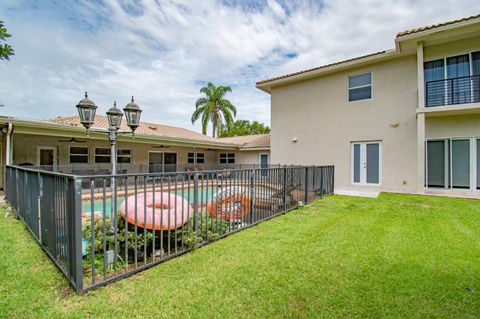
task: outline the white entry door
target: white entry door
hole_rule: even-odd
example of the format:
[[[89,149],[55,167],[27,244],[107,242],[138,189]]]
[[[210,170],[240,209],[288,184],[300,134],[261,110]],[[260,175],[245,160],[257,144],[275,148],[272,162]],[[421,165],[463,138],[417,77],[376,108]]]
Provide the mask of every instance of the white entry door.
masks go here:
[[[381,185],[381,142],[356,142],[352,144],[351,156],[352,168],[352,184],[371,185]]]

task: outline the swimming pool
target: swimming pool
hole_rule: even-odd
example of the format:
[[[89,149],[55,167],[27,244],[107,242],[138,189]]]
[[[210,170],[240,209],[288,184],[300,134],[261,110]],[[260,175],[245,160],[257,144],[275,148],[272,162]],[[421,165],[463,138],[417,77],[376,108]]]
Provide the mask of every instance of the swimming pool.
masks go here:
[[[219,191],[220,187],[201,187],[198,191],[198,201],[201,203],[206,203],[211,200],[212,196]],[[171,193],[182,197],[188,201],[191,205],[194,201],[194,195],[193,188],[185,188],[175,192],[171,192]],[[256,186],[254,190],[255,197],[268,197],[272,196],[275,190],[271,188],[263,186]],[[93,201],[94,206],[93,209],[95,214],[103,215],[103,199],[97,199]],[[86,214],[91,213],[91,200],[86,200],[82,202],[82,213]],[[107,217],[111,215],[112,202],[111,198],[105,198],[105,213]],[[122,195],[117,198],[117,210],[125,198]],[[249,192],[249,187],[245,187],[239,186],[239,190]],[[143,205],[143,203],[138,203],[138,205]]]
[[[93,206],[94,214],[102,216],[103,214],[104,204],[105,206],[105,214],[108,218],[111,214],[112,202],[111,198],[105,198],[105,205],[103,199],[97,199],[93,201]],[[214,194],[218,193],[221,187],[200,187],[198,191],[198,201],[201,203],[205,203],[209,202]],[[267,198],[272,196],[276,191],[275,189],[263,186],[256,186],[254,189],[254,197],[259,198]],[[170,193],[181,196],[186,199],[189,204],[192,204],[194,200],[194,195],[193,188],[186,188]],[[91,216],[91,200],[86,200],[82,202],[82,212],[85,218]],[[82,243],[82,250],[83,256],[87,256],[87,247],[91,242],[90,238],[83,238]],[[250,192],[250,187],[237,186],[233,186],[233,188],[237,188],[242,192]],[[124,200],[124,196],[119,196],[117,199],[117,210]],[[143,205],[143,203],[138,203],[138,205]],[[83,226],[87,225],[84,222]]]

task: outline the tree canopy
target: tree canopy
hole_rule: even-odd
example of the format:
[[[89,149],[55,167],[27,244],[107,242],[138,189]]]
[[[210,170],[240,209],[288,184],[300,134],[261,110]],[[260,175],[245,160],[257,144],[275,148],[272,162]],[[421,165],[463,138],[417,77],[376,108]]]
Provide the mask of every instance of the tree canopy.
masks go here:
[[[236,115],[236,108],[230,101],[224,98],[227,93],[232,91],[229,86],[216,86],[210,82],[206,86],[200,89],[200,92],[205,94],[205,96],[200,98],[196,101],[196,109],[193,113],[191,118],[192,124],[201,118],[202,128],[203,134],[206,134],[208,123],[212,122],[212,136],[215,137],[218,132],[218,130],[221,125],[225,125],[228,127],[233,124],[233,120]]]
[[[12,36],[11,35],[7,33],[7,29],[4,27],[4,23],[1,19],[0,22],[0,60],[9,60],[10,56],[14,55],[14,51],[12,47],[9,44],[5,43],[2,44],[2,42],[6,42],[7,37],[8,38]]]
[[[270,133],[270,128],[262,123],[260,123],[257,121],[250,122],[249,120],[237,120],[229,126],[221,124],[219,127],[218,137],[226,137],[241,136],[259,134],[265,134]]]

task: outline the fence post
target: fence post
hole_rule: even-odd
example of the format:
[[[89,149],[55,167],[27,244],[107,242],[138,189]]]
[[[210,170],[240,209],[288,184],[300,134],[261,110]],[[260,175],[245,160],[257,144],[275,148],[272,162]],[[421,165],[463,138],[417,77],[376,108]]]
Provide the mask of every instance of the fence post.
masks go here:
[[[194,199],[193,203],[194,223],[194,227],[195,233],[198,237],[198,175],[196,172],[194,175]]]
[[[323,179],[325,167],[323,166],[321,166],[320,169],[320,198],[323,198],[324,194],[324,190]]]
[[[335,166],[331,166],[332,172],[332,177],[331,182],[332,180],[331,194],[334,194],[334,184],[335,186],[334,182],[335,170]]]
[[[307,204],[308,200],[308,166],[306,166],[305,169],[305,187],[304,185],[305,197],[304,204]]]
[[[41,208],[43,201],[43,178],[39,171],[38,174],[38,189],[39,187],[38,196],[38,226],[39,232],[38,230],[39,238],[38,236],[39,241],[43,246],[44,242],[42,234],[42,229],[41,224],[42,226]]]
[[[15,169],[15,176],[16,198],[15,209],[17,213],[17,219],[21,214],[19,207],[19,199],[18,201],[19,193],[19,184],[21,184],[17,182],[19,179],[18,173],[18,169]]]
[[[73,215],[71,219],[73,222],[73,233],[70,234],[70,241],[73,241],[73,251],[71,252],[73,255],[73,277],[75,284],[76,293],[80,295],[83,291],[83,276],[82,253],[82,220],[81,216],[82,212],[82,203],[81,199],[82,193],[82,179],[73,179],[73,193],[69,200],[73,201],[73,211],[69,211]]]
[[[249,212],[250,210],[249,219],[249,224],[253,224],[253,217],[254,211],[253,213],[254,206],[254,202],[253,204],[254,198],[254,184],[255,172],[253,169],[250,178],[250,197]]]
[[[284,169],[283,180],[283,197],[284,211],[288,210],[287,209],[286,196],[287,198],[287,188],[286,190],[287,184],[287,168],[285,165]]]

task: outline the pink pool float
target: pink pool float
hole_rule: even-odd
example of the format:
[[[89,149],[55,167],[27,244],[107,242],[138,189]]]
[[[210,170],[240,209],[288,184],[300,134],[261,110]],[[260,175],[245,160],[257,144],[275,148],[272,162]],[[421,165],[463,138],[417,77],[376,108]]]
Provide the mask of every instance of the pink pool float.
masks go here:
[[[149,192],[147,193],[138,193],[135,208],[135,195],[130,195],[120,205],[119,209],[121,216],[131,224],[135,225],[135,219],[137,227],[145,228],[151,230],[155,227],[155,230],[173,230],[182,226],[188,222],[187,210],[190,204],[181,196],[164,192]]]

